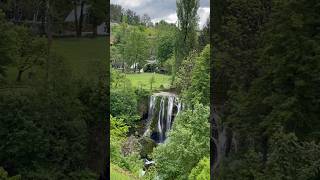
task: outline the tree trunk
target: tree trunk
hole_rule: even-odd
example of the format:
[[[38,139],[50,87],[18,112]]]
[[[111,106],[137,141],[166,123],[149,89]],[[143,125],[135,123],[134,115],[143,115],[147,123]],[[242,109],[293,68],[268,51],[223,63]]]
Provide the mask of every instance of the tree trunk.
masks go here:
[[[48,57],[46,59],[46,79],[48,83],[49,79],[49,70],[50,52],[52,41],[51,23],[50,4],[50,0],[47,0],[47,4],[46,5],[47,9],[46,13],[47,19],[47,28],[46,26],[47,38],[48,42],[47,47]]]
[[[78,24],[77,37],[81,37],[82,35],[83,21],[84,17],[83,19],[83,12],[85,3],[83,0],[81,3],[80,15]]]
[[[134,73],[136,73],[137,68],[137,64],[134,64]]]
[[[78,20],[77,9],[77,5],[76,0],[74,0],[74,24],[77,37],[78,35],[78,28],[79,30],[78,25]]]
[[[19,70],[18,73],[16,80],[17,82],[21,82],[23,71],[24,70]]]

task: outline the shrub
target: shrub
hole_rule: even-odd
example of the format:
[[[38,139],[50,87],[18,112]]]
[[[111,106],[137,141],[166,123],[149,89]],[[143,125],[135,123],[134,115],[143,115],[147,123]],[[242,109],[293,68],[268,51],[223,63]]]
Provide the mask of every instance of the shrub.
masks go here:
[[[205,155],[209,154],[210,148],[210,127],[208,122],[209,114],[209,108],[200,104],[196,104],[194,110],[186,110],[181,112],[176,118],[173,125],[173,129],[169,132],[168,138],[165,144],[159,145],[154,151],[153,156],[156,163],[157,172],[160,178],[167,179],[187,179],[189,174],[193,168]]]
[[[193,168],[189,176],[189,179],[192,180],[206,180],[210,179],[210,161],[208,157],[204,157],[197,165],[197,166]]]

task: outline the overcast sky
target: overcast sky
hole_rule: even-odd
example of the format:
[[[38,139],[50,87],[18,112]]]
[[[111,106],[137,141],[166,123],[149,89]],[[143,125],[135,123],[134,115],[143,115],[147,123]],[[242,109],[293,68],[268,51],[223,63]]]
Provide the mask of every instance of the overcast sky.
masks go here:
[[[170,23],[176,23],[177,19],[176,10],[176,0],[111,0],[111,4],[117,4],[121,5],[124,9],[130,9],[136,12],[137,14],[142,15],[145,13],[149,15],[151,17],[152,21],[153,22],[157,22],[163,19],[164,20]],[[208,17],[209,17],[210,9],[209,0],[200,0],[200,6],[198,12],[199,18],[200,16],[199,26],[200,28],[205,24]]]

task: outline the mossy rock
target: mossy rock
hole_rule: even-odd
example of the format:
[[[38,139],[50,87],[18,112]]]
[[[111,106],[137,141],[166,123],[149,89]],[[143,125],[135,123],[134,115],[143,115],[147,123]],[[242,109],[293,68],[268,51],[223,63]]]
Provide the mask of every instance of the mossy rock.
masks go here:
[[[140,152],[140,156],[143,158],[150,158],[151,152],[152,154],[153,148],[157,145],[155,141],[148,137],[143,137],[140,139],[140,143],[142,147]]]

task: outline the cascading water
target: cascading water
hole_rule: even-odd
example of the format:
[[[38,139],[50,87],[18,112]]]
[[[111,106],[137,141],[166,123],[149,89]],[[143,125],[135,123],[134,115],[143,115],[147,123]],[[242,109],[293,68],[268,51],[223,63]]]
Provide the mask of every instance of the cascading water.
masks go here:
[[[161,98],[160,107],[158,120],[158,124],[159,140],[161,142],[163,142],[163,126],[164,110],[164,98]]]
[[[167,122],[166,126],[169,127],[166,129],[170,130],[171,126],[172,115],[173,109],[174,98],[175,97],[172,96],[168,97],[168,105],[167,110],[168,108],[167,113]]]
[[[149,104],[149,108],[147,124],[144,134],[144,136],[148,136],[158,143],[162,143],[166,140],[166,136],[170,129],[171,129],[173,121],[175,117],[181,110],[182,105],[178,98],[175,94],[166,92],[160,92],[162,93],[157,93],[152,95],[150,98]]]

